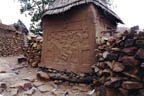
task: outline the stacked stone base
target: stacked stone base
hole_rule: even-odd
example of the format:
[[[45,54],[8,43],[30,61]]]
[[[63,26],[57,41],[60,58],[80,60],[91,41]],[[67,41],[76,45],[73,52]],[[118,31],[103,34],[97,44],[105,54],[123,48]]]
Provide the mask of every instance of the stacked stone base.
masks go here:
[[[90,73],[79,74],[71,72],[65,71],[60,71],[56,69],[47,68],[43,67],[40,67],[41,70],[47,73],[51,80],[57,81],[58,80],[64,82],[66,81],[76,83],[87,83],[91,85],[93,89],[96,89],[96,92],[97,96],[144,96],[143,94],[144,90],[144,43],[144,32],[136,32],[132,31],[128,32],[126,30],[126,32],[118,34],[115,35],[106,40],[97,40],[97,45],[95,50],[96,56],[96,62],[92,67],[92,72]],[[33,65],[40,63],[41,53],[42,45],[41,47],[42,42],[36,40],[38,39],[34,38],[33,39],[29,45],[27,57],[29,61]],[[36,54],[38,55],[33,55]]]
[[[23,54],[24,42],[23,35],[15,32],[16,31],[10,31],[2,29],[0,29],[0,57],[13,56],[17,56]]]
[[[102,42],[97,42],[98,45],[96,51],[96,61],[97,63],[93,66],[93,70],[98,78],[97,80],[98,82],[99,83],[107,88],[111,89],[111,93],[110,91],[107,92],[111,95],[106,95],[109,96],[118,96],[116,95],[112,95],[113,94],[116,92],[122,95],[119,96],[144,96],[143,94],[144,86],[143,87],[144,81],[144,32],[140,32],[140,33],[133,31],[129,31],[131,32],[126,31],[126,32],[118,34],[115,36],[111,37],[107,40],[103,40]],[[98,40],[96,41],[100,41],[102,40]]]

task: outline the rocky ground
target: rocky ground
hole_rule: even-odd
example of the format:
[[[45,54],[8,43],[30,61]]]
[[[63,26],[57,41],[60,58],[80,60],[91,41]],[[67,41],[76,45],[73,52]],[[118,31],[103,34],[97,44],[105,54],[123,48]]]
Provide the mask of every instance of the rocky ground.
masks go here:
[[[88,83],[92,85],[96,90],[96,93],[101,93],[93,96],[144,96],[144,32],[139,32],[132,30],[129,31],[126,31],[122,33],[115,34],[115,35],[108,38],[102,37],[104,38],[97,38],[96,41],[95,58],[96,62],[92,67],[92,72],[89,73],[79,74],[71,72],[62,71],[55,69],[47,68],[40,66],[38,66],[40,62],[42,46],[42,38],[39,38],[39,36],[33,37],[29,40],[28,45],[29,45],[25,53],[25,57],[26,57],[30,66],[35,67],[39,67],[44,73],[38,73],[43,75],[45,76],[43,77],[47,79],[51,78],[55,81],[56,80],[67,81],[75,83]],[[101,90],[97,90],[96,88],[97,87]]]
[[[88,73],[80,74],[72,72],[43,67],[44,66],[39,66],[40,62],[42,46],[42,39],[38,37],[33,37],[29,39],[28,46],[24,51],[24,58],[19,58],[23,56],[15,57],[6,57],[0,58],[0,96],[144,96],[144,32],[137,32],[132,30],[130,31],[125,31],[124,33],[120,33],[110,37],[111,38],[103,38],[96,40],[97,44],[95,51],[96,56],[95,57],[96,63],[92,67],[92,72]],[[23,62],[23,59],[24,59],[28,62]],[[21,62],[23,63],[19,64],[18,65],[18,61]]]
[[[39,80],[36,75],[39,70],[40,69],[32,68],[25,63],[21,64],[18,64],[17,62],[17,58],[19,57],[1,57],[0,60],[0,96],[96,96],[96,94],[94,94],[94,90],[90,89],[91,88],[87,85],[81,84],[74,84],[66,82],[62,83],[62,84],[50,81],[47,81]]]

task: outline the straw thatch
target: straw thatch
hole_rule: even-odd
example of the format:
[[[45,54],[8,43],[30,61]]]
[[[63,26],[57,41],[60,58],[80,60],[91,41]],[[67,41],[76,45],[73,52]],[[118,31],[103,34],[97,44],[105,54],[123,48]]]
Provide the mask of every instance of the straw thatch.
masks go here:
[[[103,3],[102,1],[98,0],[56,0],[53,4],[49,6],[48,10],[43,14],[43,16],[48,15],[52,15],[57,14],[70,10],[72,7],[77,6],[84,4],[87,4],[92,3],[99,8],[101,8],[104,12],[106,16],[107,14],[111,16],[113,17],[111,18],[113,18],[118,22],[123,23],[123,21],[119,18],[120,17],[116,14]]]

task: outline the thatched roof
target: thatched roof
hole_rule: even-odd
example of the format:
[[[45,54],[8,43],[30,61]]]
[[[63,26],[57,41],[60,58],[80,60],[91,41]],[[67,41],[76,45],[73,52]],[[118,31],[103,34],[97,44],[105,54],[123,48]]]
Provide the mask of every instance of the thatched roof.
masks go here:
[[[117,14],[116,14],[103,3],[102,1],[98,0],[56,0],[53,4],[49,6],[49,8],[43,15],[43,16],[48,15],[52,15],[62,13],[71,9],[72,7],[77,6],[84,4],[92,3],[96,6],[100,8],[104,11],[105,11],[106,15],[108,13],[110,15],[114,18],[116,19],[113,19],[117,21],[116,22],[124,23],[123,22],[119,17]]]

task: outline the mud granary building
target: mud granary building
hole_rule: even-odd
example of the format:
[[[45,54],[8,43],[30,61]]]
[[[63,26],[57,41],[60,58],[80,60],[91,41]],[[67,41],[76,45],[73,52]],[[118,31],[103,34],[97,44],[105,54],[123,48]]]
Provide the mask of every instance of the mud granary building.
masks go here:
[[[17,32],[11,25],[0,24],[0,57],[12,56],[16,56],[24,54],[23,53],[23,47],[24,43],[23,36],[22,34]]]
[[[94,52],[96,44],[96,40],[95,39],[100,36],[102,31],[104,31],[108,29],[116,29],[118,23],[123,23],[123,21],[110,9],[103,3],[99,0],[56,0],[43,15],[42,19],[42,23],[44,34],[44,39],[42,55],[42,65],[47,67],[54,68],[61,70],[67,70],[76,72],[81,73],[90,71],[90,66],[95,63],[94,56]]]

